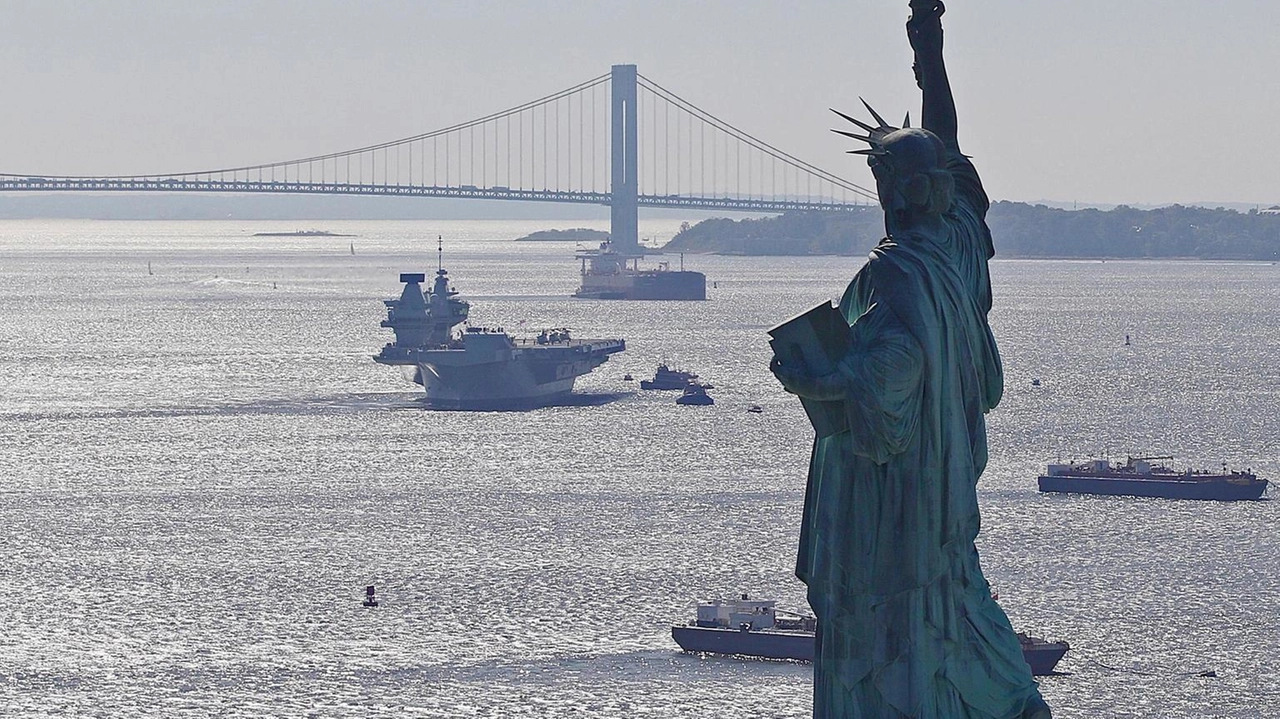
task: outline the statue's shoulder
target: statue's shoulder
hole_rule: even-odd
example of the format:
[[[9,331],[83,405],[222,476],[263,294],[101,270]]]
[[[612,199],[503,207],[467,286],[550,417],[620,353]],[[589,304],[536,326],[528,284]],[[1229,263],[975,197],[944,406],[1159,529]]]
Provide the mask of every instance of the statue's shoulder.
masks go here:
[[[928,238],[909,234],[902,237],[886,237],[871,251],[866,267],[877,273],[907,272],[911,266],[919,264],[921,248],[927,246]]]
[[[895,317],[910,317],[916,312],[910,307],[927,295],[924,286],[928,269],[909,247],[890,238],[886,238],[871,251],[866,262],[855,275],[840,302],[840,309],[851,323],[873,307],[877,307]]]
[[[990,204],[977,171],[969,157],[961,154],[957,151],[949,154],[947,161],[947,169],[952,176],[954,183],[954,201],[968,206],[970,210],[980,216],[984,216]]]
[[[906,239],[900,242],[891,237],[883,240],[871,251],[867,262],[858,274],[864,276],[864,281],[881,293],[896,294],[915,284],[923,272],[927,272],[926,261],[913,246],[921,244],[919,240]]]

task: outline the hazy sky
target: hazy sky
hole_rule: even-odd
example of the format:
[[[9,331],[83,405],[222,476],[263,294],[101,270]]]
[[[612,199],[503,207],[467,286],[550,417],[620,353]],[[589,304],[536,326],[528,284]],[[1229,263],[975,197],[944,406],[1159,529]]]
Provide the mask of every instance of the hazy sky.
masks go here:
[[[134,174],[187,171],[308,156],[411,135],[502,110],[606,73],[614,63],[636,63],[641,73],[767,142],[865,185],[872,184],[865,166],[843,152],[850,144],[831,134],[828,107],[855,108],[860,94],[893,120],[920,106],[905,34],[906,0],[824,2],[656,0],[630,2],[385,0],[333,1],[0,0],[0,171],[33,174]],[[946,55],[959,109],[962,148],[975,159],[992,198],[1117,203],[1280,202],[1280,3],[1269,0],[951,0],[945,17]]]

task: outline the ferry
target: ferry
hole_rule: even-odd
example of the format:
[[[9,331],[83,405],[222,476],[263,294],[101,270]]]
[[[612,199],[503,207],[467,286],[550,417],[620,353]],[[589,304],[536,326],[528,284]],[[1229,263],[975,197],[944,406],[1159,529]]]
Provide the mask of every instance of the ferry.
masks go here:
[[[1096,459],[1081,463],[1049,464],[1046,473],[1038,477],[1039,492],[1050,492],[1177,499],[1232,501],[1260,499],[1269,484],[1248,469],[1242,471],[1229,471],[1224,467],[1221,472],[1187,469],[1179,471],[1154,463],[1173,460],[1173,456],[1153,456],[1149,457],[1128,457],[1124,465],[1114,466],[1106,459]]]
[[[811,662],[814,656],[817,621],[814,617],[779,609],[774,600],[753,600],[745,594],[736,599],[698,602],[696,619],[687,624],[672,626],[672,638],[686,652],[722,654],[758,658]],[[1052,641],[1018,632],[1024,658],[1034,676],[1049,675],[1070,648],[1066,641]]]

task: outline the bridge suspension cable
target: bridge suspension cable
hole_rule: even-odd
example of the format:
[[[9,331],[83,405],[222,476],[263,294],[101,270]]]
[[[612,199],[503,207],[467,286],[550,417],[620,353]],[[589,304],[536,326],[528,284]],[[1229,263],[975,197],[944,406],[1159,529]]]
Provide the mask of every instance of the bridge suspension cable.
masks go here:
[[[837,176],[781,150],[716,117],[641,74],[636,74],[641,92],[641,137],[651,144],[649,176],[641,171],[641,194],[686,194],[710,196],[766,197],[832,203],[847,203],[850,196],[874,201],[878,198],[874,191]],[[662,151],[668,164],[659,177],[657,155]],[[676,109],[675,138],[671,137],[670,118]],[[681,130],[680,113],[686,118]],[[746,149],[745,168],[742,155]],[[695,138],[694,121],[698,124]]]
[[[611,74],[604,74],[511,108],[427,132],[346,150],[283,161],[168,174],[45,177],[36,175],[0,174],[0,191],[148,191],[247,192],[456,197],[611,204],[612,131]],[[847,210],[875,197],[875,193],[783,151],[714,116],[652,80],[636,73],[638,205],[759,211],[803,209]]]

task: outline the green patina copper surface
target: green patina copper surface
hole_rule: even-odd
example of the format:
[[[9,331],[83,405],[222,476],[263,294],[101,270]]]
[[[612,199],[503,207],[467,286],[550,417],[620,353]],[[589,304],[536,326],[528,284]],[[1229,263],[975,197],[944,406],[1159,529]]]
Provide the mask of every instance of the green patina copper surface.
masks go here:
[[[955,155],[950,165],[957,178],[956,197],[939,236],[910,233],[882,242],[850,285],[839,307],[851,324],[855,345],[840,367],[850,391],[846,403],[851,431],[816,440],[811,463],[797,569],[820,621],[815,717],[1018,717],[1036,689],[1015,634],[983,578],[974,544],[980,526],[975,486],[987,460],[984,413],[998,403],[1003,383],[999,356],[986,319],[990,295],[986,266],[989,244],[981,218],[986,202],[971,164]]]
[[[987,263],[994,252],[984,217],[989,204],[973,165],[958,150],[953,106],[941,58],[940,2],[915,2],[908,26],[924,101],[924,131],[892,129],[872,110],[876,126],[862,125],[886,220],[887,235],[849,285],[839,307],[851,326],[852,344],[836,372],[818,377],[775,361],[774,370],[787,389],[801,396],[844,401],[850,430],[816,440],[810,466],[797,568],[819,622],[815,670],[815,717],[867,718],[1008,719],[1049,716],[1005,613],[991,596],[974,544],[980,525],[976,485],[988,459],[984,416],[1000,400],[1003,380],[999,354],[986,318],[992,299]]]

